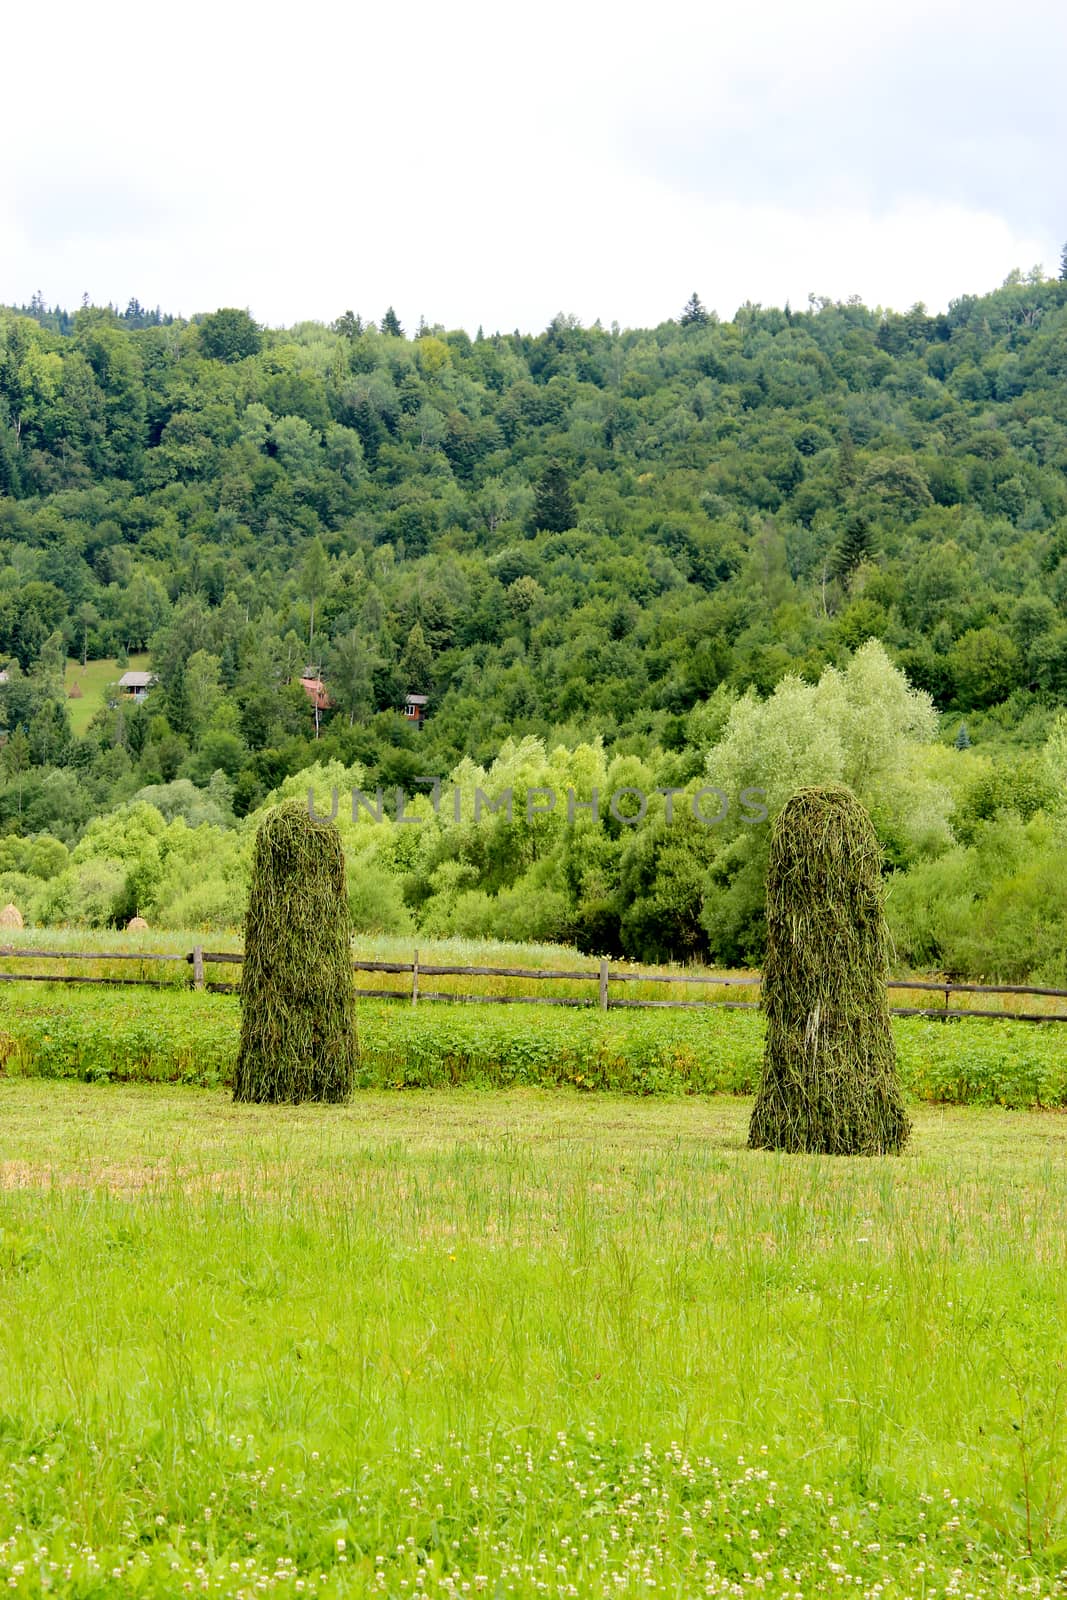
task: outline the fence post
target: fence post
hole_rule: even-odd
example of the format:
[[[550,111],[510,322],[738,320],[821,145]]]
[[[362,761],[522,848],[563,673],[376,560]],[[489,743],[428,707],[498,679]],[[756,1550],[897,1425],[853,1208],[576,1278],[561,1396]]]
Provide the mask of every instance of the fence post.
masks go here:
[[[418,1004],[419,992],[419,954],[417,949],[415,949],[413,958],[412,973],[412,1005]]]
[[[949,1009],[950,997],[950,986],[947,982],[944,989],[944,998],[945,1012],[947,1013]]]
[[[606,1011],[609,1005],[608,992],[608,971],[609,965],[607,959],[601,959],[599,966],[599,1009]]]
[[[193,986],[195,990],[204,990],[204,967],[202,947],[198,945],[193,950]]]

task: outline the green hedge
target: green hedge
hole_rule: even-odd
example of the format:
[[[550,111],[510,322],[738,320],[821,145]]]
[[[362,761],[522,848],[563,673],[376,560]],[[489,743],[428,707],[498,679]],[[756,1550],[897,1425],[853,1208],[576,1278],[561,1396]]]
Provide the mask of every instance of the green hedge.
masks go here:
[[[358,1007],[361,1088],[561,1086],[637,1094],[752,1093],[760,1070],[764,1026],[760,1014],[710,1006],[701,1010],[603,1013],[554,1007],[476,1006],[362,1001]],[[5,1073],[102,1081],[175,1082],[215,1087],[230,1082],[240,1023],[236,998],[183,992],[126,991],[29,984],[5,986],[0,998],[0,1069]],[[1067,1106],[1067,1033],[1062,1026],[962,1019],[948,1024],[920,1019],[894,1019],[904,1085],[914,1097],[938,1103],[1019,1106]]]

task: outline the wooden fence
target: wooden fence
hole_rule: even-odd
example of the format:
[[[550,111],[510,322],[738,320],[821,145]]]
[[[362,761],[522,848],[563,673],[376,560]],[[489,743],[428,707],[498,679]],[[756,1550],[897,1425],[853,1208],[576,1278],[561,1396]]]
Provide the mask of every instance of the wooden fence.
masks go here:
[[[606,959],[594,967],[567,969],[538,969],[422,963],[416,949],[411,962],[352,960],[353,971],[401,976],[410,974],[410,983],[403,988],[355,988],[356,997],[420,1002],[439,1001],[503,1004],[546,1004],[575,1007],[599,1006],[601,1010],[629,1008],[700,1008],[707,1000],[632,999],[610,994],[610,985],[632,983],[757,988],[761,976],[725,976],[701,972],[656,973],[611,966]],[[941,1006],[892,1006],[893,1015],[948,1019],[964,1016],[1035,1022],[1067,1022],[1067,1009],[1046,1012],[969,1009],[950,1005],[953,994],[1034,996],[1067,1001],[1067,990],[1043,987],[893,978],[889,990],[928,992],[944,996]],[[207,981],[206,970],[213,965],[241,965],[244,952],[214,952],[198,947],[186,954],[28,949],[9,946],[0,948],[0,959],[13,960],[179,963],[189,967],[188,987],[206,992],[233,993],[240,987],[236,983]],[[467,993],[424,989],[422,980],[442,976],[597,984],[596,994],[587,998],[536,994]],[[0,971],[0,982],[50,982],[161,987],[166,981],[145,976],[123,977],[41,972],[31,973]],[[759,1002],[727,999],[716,1002],[722,1007],[753,1010]]]

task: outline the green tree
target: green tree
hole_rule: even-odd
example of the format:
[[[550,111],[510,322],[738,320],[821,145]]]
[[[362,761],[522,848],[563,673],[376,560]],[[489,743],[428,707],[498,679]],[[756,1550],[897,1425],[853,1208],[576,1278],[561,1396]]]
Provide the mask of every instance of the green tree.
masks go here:
[[[407,692],[424,692],[432,683],[432,657],[420,624],[416,622],[411,629],[400,657],[399,670],[405,682]]]
[[[90,630],[98,624],[100,619],[98,611],[91,601],[83,601],[79,606],[77,612],[77,619],[81,632],[81,662],[84,669],[87,663],[88,641]]]
[[[60,766],[65,764],[69,758],[72,738],[66,706],[60,701],[51,700],[43,703],[30,723],[28,733],[31,761],[38,766]]]
[[[522,617],[543,600],[544,591],[536,579],[528,575],[523,575],[510,584],[505,593],[505,600],[509,611],[516,617]]]
[[[561,466],[556,462],[546,468],[536,484],[532,523],[534,529],[558,533],[566,532],[576,525],[576,511],[568,480]]]
[[[710,320],[708,312],[702,303],[698,294],[694,291],[682,312],[680,319],[680,325],[684,327],[695,326],[705,327]]]
[[[375,668],[381,664],[379,658],[367,646],[357,629],[352,629],[335,643],[327,663],[327,680],[331,698],[340,711],[347,714],[349,725],[373,711],[373,677]]]
[[[1018,684],[1020,676],[1020,658],[1014,642],[1004,633],[993,627],[967,630],[950,651],[949,662],[956,685],[957,699],[962,707],[980,709],[996,704],[1005,699]]]
[[[858,469],[855,445],[850,430],[846,428],[842,432],[838,446],[835,473],[839,490],[847,490],[855,483],[858,475]]]
[[[335,322],[332,326],[332,330],[343,338],[352,341],[361,336],[364,330],[361,317],[355,314],[349,308]]]
[[[195,720],[195,709],[186,670],[186,662],[178,658],[165,686],[165,699],[167,719],[172,730],[179,734],[192,733]]]
[[[856,569],[873,554],[875,544],[874,535],[869,520],[860,512],[854,512],[848,517],[843,535],[834,552],[832,566],[835,575],[839,577],[847,588]]]
[[[403,337],[403,330],[393,307],[390,305],[381,320],[380,331],[385,335],[398,338]]]
[[[258,353],[262,346],[262,336],[259,328],[247,311],[234,308],[223,308],[204,318],[200,326],[200,342],[202,351],[207,358],[229,363],[235,362]]]
[[[190,711],[189,730],[196,739],[209,724],[221,702],[220,657],[204,650],[197,650],[189,658],[185,668],[185,682]]]
[[[317,537],[312,539],[308,547],[301,567],[299,579],[301,594],[309,601],[309,650],[313,649],[314,641],[316,603],[325,590],[329,576],[329,563],[321,540]]]
[[[23,728],[19,725],[5,742],[0,757],[5,775],[16,787],[17,795],[18,814],[21,819],[25,775],[31,763],[30,742]]]

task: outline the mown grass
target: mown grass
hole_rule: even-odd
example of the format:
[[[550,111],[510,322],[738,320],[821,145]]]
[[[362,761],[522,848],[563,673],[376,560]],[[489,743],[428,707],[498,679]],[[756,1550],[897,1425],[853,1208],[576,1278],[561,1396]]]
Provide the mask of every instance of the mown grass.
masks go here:
[[[83,737],[92,718],[105,704],[107,685],[116,682],[126,670],[149,670],[149,655],[145,652],[130,654],[128,667],[121,667],[112,659],[89,660],[83,668],[80,658],[68,658],[65,670],[65,687],[68,697],[67,705],[72,731],[76,737]],[[80,696],[70,699],[70,692],[75,685],[81,690]]]
[[[597,1011],[535,1006],[456,1005],[362,1000],[357,1006],[360,1059],[356,1084],[361,1088],[407,1089],[464,1086],[484,1089],[534,1085],[641,1094],[752,1093],[758,1082],[764,1045],[761,1014],[712,1006],[682,1011]],[[186,989],[122,989],[41,983],[0,985],[0,1071],[15,1075],[127,1082],[176,1082],[208,1087],[231,1083],[239,1030],[238,1000],[232,995],[197,994]],[[909,1095],[924,1101],[1015,1107],[1067,1107],[1067,1040],[1060,1025],[960,1019],[951,1023],[894,1018],[900,1072]]]
[[[0,1582],[22,1595],[698,1595],[1049,1595],[1067,1593],[1063,1414],[1067,1316],[1067,1119],[1048,1114],[918,1111],[913,1146],[903,1158],[837,1161],[746,1152],[747,1101],[647,1101],[561,1092],[363,1094],[348,1109],[234,1107],[223,1092],[5,1081],[0,1202]]]

